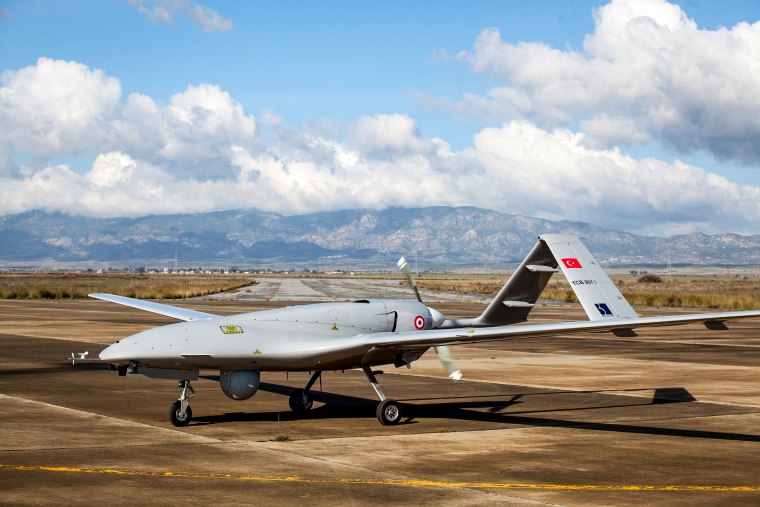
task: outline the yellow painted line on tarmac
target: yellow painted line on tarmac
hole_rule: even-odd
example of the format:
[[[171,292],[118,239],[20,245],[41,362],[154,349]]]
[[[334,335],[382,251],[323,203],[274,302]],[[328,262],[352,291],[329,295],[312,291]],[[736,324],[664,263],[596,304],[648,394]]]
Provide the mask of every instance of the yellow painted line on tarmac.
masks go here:
[[[504,489],[565,490],[592,491],[670,491],[739,492],[760,492],[760,485],[754,486],[685,485],[636,485],[544,484],[515,483],[465,482],[451,482],[420,480],[372,479],[348,478],[303,478],[296,476],[275,477],[234,474],[201,473],[119,469],[40,466],[0,464],[0,470],[64,473],[102,474],[129,476],[245,481],[260,482],[286,482],[320,484],[367,485],[390,486],[410,486],[434,488]]]

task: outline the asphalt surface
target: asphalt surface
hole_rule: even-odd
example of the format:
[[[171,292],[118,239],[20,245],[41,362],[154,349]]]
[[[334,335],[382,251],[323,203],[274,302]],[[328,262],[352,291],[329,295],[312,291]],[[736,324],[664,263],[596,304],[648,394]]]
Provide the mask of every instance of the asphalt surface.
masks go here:
[[[99,301],[0,301],[0,504],[89,504],[99,500],[148,504],[252,503],[280,505],[301,501],[319,505],[409,504],[488,505],[760,505],[760,320],[732,324],[729,331],[709,331],[699,326],[647,330],[634,339],[603,334],[495,342],[451,349],[466,378],[458,383],[449,382],[431,351],[409,369],[388,367],[379,379],[387,395],[403,402],[404,423],[391,427],[380,426],[374,415],[377,399],[363,374],[354,371],[325,373],[315,388],[315,409],[304,419],[293,418],[286,394],[306,383],[307,374],[262,374],[262,390],[246,402],[227,400],[213,379],[194,382],[193,421],[187,428],[174,428],[167,420],[168,406],[180,394],[175,381],[119,376],[97,365],[72,365],[64,359],[73,352],[96,354],[110,342],[151,326],[172,323],[170,319]],[[176,303],[212,313],[228,314],[298,302],[245,298]],[[353,298],[362,287],[340,291],[333,285],[271,283],[269,294],[310,292],[312,298]],[[575,307],[544,306],[535,308],[535,322],[577,320],[585,316]],[[449,317],[478,314],[482,304],[462,302],[435,305]],[[645,308],[647,315],[668,313]]]

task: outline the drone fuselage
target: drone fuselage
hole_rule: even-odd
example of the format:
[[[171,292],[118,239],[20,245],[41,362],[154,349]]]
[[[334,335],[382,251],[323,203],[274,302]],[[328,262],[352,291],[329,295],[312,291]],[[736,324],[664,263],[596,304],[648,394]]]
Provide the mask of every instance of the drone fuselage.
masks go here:
[[[348,369],[369,365],[396,363],[403,364],[416,355],[391,349],[377,351],[365,338],[374,333],[431,329],[436,323],[432,312],[424,304],[413,301],[383,300],[364,300],[350,303],[343,302],[311,304],[173,324],[147,330],[122,339],[101,352],[100,358],[112,364],[135,365],[145,368],[189,369],[210,368],[225,370],[298,371]],[[425,346],[415,358],[425,352]]]

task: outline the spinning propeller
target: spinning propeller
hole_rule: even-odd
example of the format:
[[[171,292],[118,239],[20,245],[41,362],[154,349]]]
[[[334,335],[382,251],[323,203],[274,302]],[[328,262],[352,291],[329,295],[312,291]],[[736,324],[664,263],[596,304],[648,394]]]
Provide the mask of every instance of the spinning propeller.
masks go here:
[[[447,346],[434,346],[437,356],[448,373],[449,378],[456,382],[462,378],[462,374],[456,365]],[[409,284],[413,290],[418,301],[423,304],[420,294],[405,257],[402,256],[397,263],[398,267],[404,274]],[[442,325],[446,319],[440,312],[432,308],[427,307],[433,318],[433,329],[437,328]]]

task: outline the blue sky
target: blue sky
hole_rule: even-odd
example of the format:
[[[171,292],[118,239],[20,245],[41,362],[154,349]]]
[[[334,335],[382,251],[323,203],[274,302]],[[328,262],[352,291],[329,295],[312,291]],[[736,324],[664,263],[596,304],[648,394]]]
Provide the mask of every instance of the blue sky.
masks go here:
[[[489,79],[462,71],[462,65],[435,55],[438,50],[454,54],[470,47],[475,36],[485,27],[498,26],[512,41],[539,39],[556,46],[579,46],[585,33],[594,27],[591,12],[596,2],[436,2],[435,7],[428,1],[406,2],[286,2],[278,1],[204,2],[234,23],[233,31],[205,33],[182,15],[169,24],[150,21],[128,2],[77,1],[67,2],[33,1],[5,3],[8,15],[0,32],[2,47],[14,49],[2,53],[2,69],[15,69],[34,64],[40,56],[81,62],[120,78],[124,95],[137,91],[163,101],[192,83],[216,83],[253,112],[268,108],[294,125],[332,117],[349,122],[363,114],[407,112],[426,122],[420,126],[427,135],[450,134],[453,145],[468,145],[476,122],[433,115],[411,96],[414,91],[454,97],[465,91],[489,89]]]
[[[511,213],[594,222],[594,216],[610,217],[603,225],[656,234],[702,230],[709,232],[760,232],[756,217],[760,184],[760,152],[752,147],[752,135],[759,133],[760,101],[750,89],[758,83],[756,47],[760,30],[760,3],[743,1],[640,2],[632,15],[627,2],[555,1],[198,2],[193,0],[65,1],[0,1],[0,71],[4,71],[0,100],[1,119],[16,130],[0,143],[6,161],[0,175],[8,180],[5,192],[39,192],[39,199],[4,195],[0,215],[38,208],[97,215],[200,211],[246,205],[290,213],[363,206],[414,205],[420,190],[370,189],[351,191],[370,174],[379,179],[372,188],[405,175],[415,175],[429,184],[418,204],[480,205]],[[633,194],[643,194],[658,173],[677,195],[678,210],[667,195],[620,201],[616,189],[608,193],[597,181],[622,173]],[[650,16],[653,24],[670,29],[656,32],[675,63],[653,64],[645,28],[634,20]],[[186,205],[191,200],[168,187],[196,193],[223,186],[237,184],[236,199],[200,198],[196,210]],[[604,27],[624,22],[633,27],[619,53],[605,52],[611,36]],[[110,199],[137,202],[128,190],[141,186],[155,190],[163,201],[141,200],[135,207],[102,205]],[[341,175],[336,192],[346,198],[329,200],[329,186],[312,195],[310,178],[325,182],[324,174]],[[50,182],[77,188],[75,200],[51,205]],[[163,127],[146,137],[163,140],[153,151],[143,149],[148,140],[122,141],[158,121]],[[572,175],[576,185],[565,193],[529,182],[532,173],[561,186],[563,175]],[[519,154],[484,148],[493,136],[512,142]],[[587,164],[602,158],[606,166],[595,170],[594,189],[584,182]],[[624,71],[641,65],[642,72],[616,82],[620,70],[599,70],[610,61]],[[511,183],[513,177],[520,184],[480,198],[476,189]],[[60,91],[24,98],[37,82]],[[696,72],[667,70],[693,58]],[[641,86],[618,96],[614,91],[641,77]],[[61,107],[61,102],[73,104],[88,117],[71,125],[78,112]],[[37,141],[24,140],[24,128],[40,132]],[[724,97],[711,106],[711,94],[738,95],[738,99]],[[541,153],[556,153],[556,162],[541,162]],[[151,105],[133,107],[132,94]],[[713,197],[700,203],[699,187]],[[725,58],[726,68],[713,73],[713,67]],[[739,123],[732,108],[749,116]],[[736,55],[719,53],[738,44]],[[212,116],[225,125],[202,123]],[[512,174],[491,174],[509,166]],[[624,54],[630,45],[637,58]],[[294,186],[286,174],[303,183]],[[205,153],[200,139],[210,142]]]

